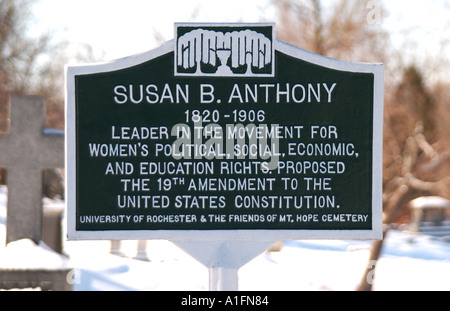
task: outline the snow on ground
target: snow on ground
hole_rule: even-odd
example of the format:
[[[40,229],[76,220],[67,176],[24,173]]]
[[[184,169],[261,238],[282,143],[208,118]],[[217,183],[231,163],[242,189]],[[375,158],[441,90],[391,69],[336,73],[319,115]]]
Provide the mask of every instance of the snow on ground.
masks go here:
[[[186,291],[195,290],[208,290],[208,269],[170,242],[162,240],[146,241],[146,253],[149,261],[134,259],[137,254],[137,241],[129,240],[121,243],[122,256],[110,254],[111,241],[65,241],[65,250],[74,269],[74,274],[68,278],[74,281],[74,290],[81,291],[114,290],[168,290]],[[361,278],[367,264],[371,241],[341,240],[298,240],[296,241],[284,241],[282,250],[278,252],[265,252],[251,261],[239,270],[239,289],[257,291],[261,290],[276,291],[321,290],[354,290]],[[398,290],[450,290],[450,243],[429,236],[421,235],[416,236],[403,232],[393,230],[388,234],[382,254],[375,267],[376,276],[373,290],[393,291]],[[0,188],[0,243],[4,246],[5,234],[6,204],[6,188]]]

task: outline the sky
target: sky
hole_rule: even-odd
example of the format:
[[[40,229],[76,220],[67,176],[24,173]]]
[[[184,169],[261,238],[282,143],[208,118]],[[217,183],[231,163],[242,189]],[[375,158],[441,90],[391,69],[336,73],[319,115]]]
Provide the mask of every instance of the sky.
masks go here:
[[[160,44],[173,38],[174,22],[247,22],[276,21],[276,12],[270,4],[271,0],[229,0],[225,1],[213,0],[85,0],[40,0],[34,6],[33,13],[35,20],[30,32],[36,34],[48,31],[55,33],[55,40],[67,40],[74,44],[87,44],[93,47],[95,53],[105,60],[115,59],[151,50]],[[450,1],[446,0],[415,1],[405,0],[383,1],[388,14],[381,16],[382,25],[393,33],[393,44],[419,48],[422,54],[437,54],[443,39],[450,41]],[[338,0],[324,0],[324,3],[333,3]],[[367,3],[376,2],[381,0],[367,0]]]
[[[53,29],[58,37],[68,39],[74,43],[88,43],[98,51],[105,52],[105,59],[114,59],[150,50],[156,47],[161,43],[173,38],[174,22],[236,22],[240,21],[251,22],[257,22],[264,18],[273,19],[273,10],[267,9],[266,1],[256,0],[229,0],[225,1],[197,0],[192,1],[180,0],[149,1],[143,0],[41,0],[34,8],[33,12],[36,20],[37,32],[47,29]],[[160,38],[160,42],[154,38]]]

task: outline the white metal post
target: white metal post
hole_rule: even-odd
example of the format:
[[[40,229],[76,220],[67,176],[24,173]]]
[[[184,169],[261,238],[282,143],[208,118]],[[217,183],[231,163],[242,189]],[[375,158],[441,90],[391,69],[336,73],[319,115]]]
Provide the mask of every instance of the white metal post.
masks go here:
[[[173,240],[172,242],[185,251],[209,269],[209,290],[214,291],[238,291],[238,270],[244,265],[259,255],[276,242],[273,240]]]
[[[209,291],[238,291],[238,269],[233,268],[219,267],[215,267],[213,268],[209,268]]]

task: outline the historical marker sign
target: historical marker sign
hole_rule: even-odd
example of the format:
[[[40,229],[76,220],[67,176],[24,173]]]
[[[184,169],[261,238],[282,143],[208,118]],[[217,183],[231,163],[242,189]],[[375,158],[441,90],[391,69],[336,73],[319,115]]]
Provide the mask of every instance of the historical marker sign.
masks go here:
[[[176,239],[216,239],[381,238],[381,183],[383,84],[383,65],[344,62],[319,56],[275,40],[272,24],[175,24],[175,39],[150,52],[103,64],[67,67],[67,113],[68,237],[74,239],[153,238]]]

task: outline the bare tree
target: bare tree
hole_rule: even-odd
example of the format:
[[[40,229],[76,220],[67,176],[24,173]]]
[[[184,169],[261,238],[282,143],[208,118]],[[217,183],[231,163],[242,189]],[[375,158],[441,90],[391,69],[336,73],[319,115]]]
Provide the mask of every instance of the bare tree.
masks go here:
[[[73,46],[67,42],[52,42],[52,30],[37,37],[28,36],[28,29],[33,26],[32,6],[37,1],[31,0],[0,0],[0,132],[6,132],[8,127],[7,117],[10,94],[39,95],[46,97],[48,111],[47,126],[64,129],[64,112],[63,108],[64,98],[64,64],[72,58],[88,61],[94,59],[92,49],[86,45],[78,47],[76,55],[72,52]]]
[[[36,37],[28,36],[28,30],[33,19],[32,12],[33,0],[0,0],[0,133],[8,132],[9,124],[8,120],[10,99],[10,94],[35,95],[45,96],[47,103],[47,127],[64,130],[64,65],[70,58],[83,59],[92,59],[92,52],[89,47],[84,46],[84,50],[76,55],[71,55],[68,42],[52,43],[52,35],[51,31]],[[6,172],[4,168],[0,168],[0,184],[6,184]]]
[[[349,0],[340,0],[331,5],[324,7],[322,0],[297,1],[293,0],[272,0],[278,11],[277,38],[315,53],[343,60],[365,62],[384,62],[389,35],[378,25],[373,25],[367,22],[367,16],[368,12],[365,1]],[[381,7],[380,13],[384,13]]]
[[[278,10],[280,20],[277,27],[277,36],[287,42],[316,53],[343,60],[387,63],[385,77],[383,171],[383,232],[385,236],[392,223],[398,221],[400,216],[409,213],[405,208],[410,200],[420,195],[430,194],[448,196],[450,189],[450,152],[447,134],[441,129],[450,129],[448,124],[450,95],[448,84],[443,83],[430,87],[420,70],[415,66],[410,66],[403,56],[389,45],[389,34],[380,26],[367,23],[367,1],[338,1],[326,8],[320,0],[299,1],[289,0],[272,0]],[[380,257],[384,240],[373,242],[367,268],[362,277],[358,290],[371,290],[373,282],[373,263]],[[388,51],[396,56],[395,63],[390,61],[391,56],[387,57]]]
[[[449,175],[440,176],[436,174],[436,170],[443,170],[450,159],[450,149],[441,147],[443,139],[436,127],[439,117],[437,108],[439,103],[434,95],[426,87],[420,71],[414,66],[409,66],[404,71],[403,78],[391,96],[385,100],[386,113],[384,125],[383,194],[383,220],[384,226],[383,231],[384,237],[390,228],[390,224],[398,221],[402,213],[408,213],[406,207],[408,202],[416,197],[423,195],[434,195],[449,196],[450,180]],[[368,265],[357,290],[371,290],[373,285],[373,278],[368,279],[367,275],[373,268],[373,263],[377,261],[382,250],[384,239],[374,242],[371,251]]]

